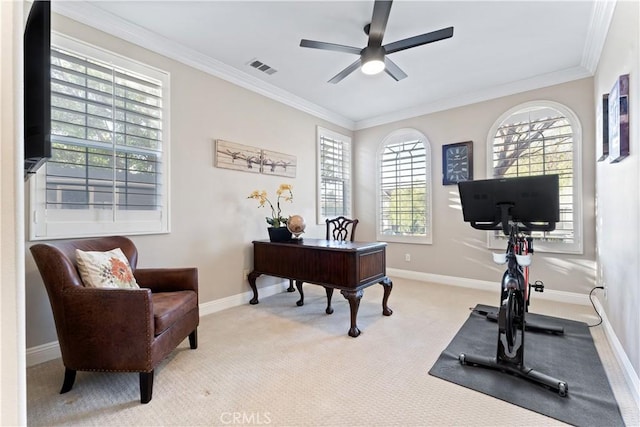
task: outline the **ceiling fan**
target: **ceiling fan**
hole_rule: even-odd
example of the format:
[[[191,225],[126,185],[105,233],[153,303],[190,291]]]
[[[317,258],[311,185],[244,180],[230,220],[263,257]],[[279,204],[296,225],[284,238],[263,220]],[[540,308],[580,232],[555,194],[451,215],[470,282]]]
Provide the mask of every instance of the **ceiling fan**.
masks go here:
[[[333,77],[327,82],[336,84],[360,67],[365,74],[375,74],[384,71],[397,81],[408,77],[396,64],[387,57],[388,54],[453,37],[453,27],[450,27],[382,45],[385,30],[391,9],[392,1],[375,0],[371,23],[364,26],[364,31],[369,37],[367,46],[361,49],[356,47],[324,42],[302,39],[299,46],[303,47],[336,51],[360,55],[360,58]]]

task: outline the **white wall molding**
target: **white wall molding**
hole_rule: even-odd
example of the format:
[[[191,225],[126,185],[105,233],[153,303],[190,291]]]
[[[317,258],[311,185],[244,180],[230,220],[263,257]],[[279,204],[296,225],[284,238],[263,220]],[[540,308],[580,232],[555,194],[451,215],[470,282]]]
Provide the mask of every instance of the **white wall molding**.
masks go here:
[[[636,405],[640,407],[640,380],[606,316],[606,312],[599,300],[595,297],[594,302],[597,311],[602,318],[602,324],[607,338],[618,363],[622,370],[624,378],[635,401]],[[388,268],[387,273],[389,276],[419,281],[491,291],[495,291],[497,286],[496,282],[454,277],[399,269]],[[589,295],[585,295],[561,291],[545,290],[545,292],[534,295],[536,298],[558,302],[583,305],[590,305]]]
[[[246,304],[248,304],[253,296],[253,291],[248,291],[241,294],[234,295],[224,298],[204,303],[199,305],[200,315],[201,317],[221,311],[230,308]],[[289,281],[285,281],[269,286],[259,288],[259,298],[265,298],[280,293],[281,293],[287,289],[289,285]]]
[[[391,268],[387,268],[387,273],[389,276],[434,283],[489,291],[497,291],[499,284],[495,281],[488,281],[427,273],[405,270]],[[546,290],[542,293],[536,293],[534,298],[545,300],[572,304],[585,305],[590,305],[588,295],[584,295],[570,292],[551,290]]]
[[[52,2],[52,11],[167,57],[309,114],[350,130],[359,130],[472,104],[593,76],[598,61],[615,7],[615,0],[595,2],[589,31],[580,66],[505,84],[440,100],[424,105],[356,122],[268,83],[253,76],[164,37],[122,19],[86,1],[62,2]]]
[[[595,73],[608,32],[615,8],[617,0],[607,0],[603,1],[597,1],[593,2],[593,6],[590,25],[585,42],[581,65],[592,74]]]
[[[420,116],[473,104],[528,91],[590,77],[593,74],[581,66],[568,69],[537,76],[528,79],[516,81],[456,96],[438,100],[429,104],[398,111],[394,113],[355,122],[355,131]]]
[[[407,270],[388,268],[387,272],[389,276],[419,281],[490,291],[496,291],[496,282],[418,272]],[[640,407],[640,381],[606,316],[604,309],[597,298],[594,303],[603,320],[602,324],[617,361],[621,367],[626,381],[636,402]],[[201,317],[234,307],[249,303],[253,295],[252,290],[243,293],[204,303],[199,305]],[[58,341],[48,343],[30,348],[26,351],[27,367],[33,366],[42,363],[61,357]],[[559,291],[548,290],[543,293],[536,294],[536,298],[572,304],[589,305],[588,295]],[[284,281],[279,283],[259,289],[261,299],[286,291],[289,282]]]
[[[353,121],[333,112],[230,66],[187,47],[127,21],[105,11],[86,1],[75,1],[71,2],[52,2],[52,8],[54,12],[122,39],[182,63],[289,106],[350,130],[354,128]]]
[[[610,345],[617,360],[622,369],[624,377],[634,399],[636,406],[640,408],[640,379],[638,375],[635,371],[629,359],[611,325],[607,318],[604,308],[598,298],[594,298],[594,304],[602,319],[602,324],[606,336],[609,341]]]

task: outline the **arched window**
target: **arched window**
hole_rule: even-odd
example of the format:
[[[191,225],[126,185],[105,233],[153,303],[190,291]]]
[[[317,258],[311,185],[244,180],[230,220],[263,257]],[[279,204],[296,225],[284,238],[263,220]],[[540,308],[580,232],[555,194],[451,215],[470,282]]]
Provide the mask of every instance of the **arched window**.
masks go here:
[[[581,140],[581,125],[576,115],[566,107],[558,103],[547,101],[537,101],[520,105],[509,110],[499,118],[491,129],[488,138],[488,174],[496,178],[555,174],[559,175],[560,187],[560,220],[553,232],[534,232],[537,250],[556,252],[582,253],[582,212],[580,152]],[[504,248],[503,236],[497,232],[490,234],[490,247]]]
[[[378,152],[377,163],[378,169],[377,192],[377,239],[383,241],[414,243],[431,243],[432,236],[431,213],[431,152],[430,145],[425,136],[417,130],[411,129],[401,129],[390,134],[383,141]]]

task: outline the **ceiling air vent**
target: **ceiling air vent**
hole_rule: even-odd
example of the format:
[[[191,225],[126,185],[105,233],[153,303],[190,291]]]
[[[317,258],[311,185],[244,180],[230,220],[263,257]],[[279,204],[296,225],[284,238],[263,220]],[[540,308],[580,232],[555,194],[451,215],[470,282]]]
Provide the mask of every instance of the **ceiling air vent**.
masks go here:
[[[253,59],[247,64],[254,68],[269,75],[271,75],[278,71],[260,61],[256,59]]]

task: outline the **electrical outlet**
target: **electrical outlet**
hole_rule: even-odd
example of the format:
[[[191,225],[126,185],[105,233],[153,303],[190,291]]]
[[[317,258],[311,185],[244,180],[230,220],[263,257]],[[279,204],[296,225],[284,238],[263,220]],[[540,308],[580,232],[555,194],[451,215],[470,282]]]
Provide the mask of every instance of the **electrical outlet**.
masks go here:
[[[247,269],[243,269],[242,275],[242,279],[244,280],[248,280],[248,278],[249,270]]]
[[[408,253],[406,253],[405,256],[405,260],[406,262],[410,262],[411,260],[411,255]]]

